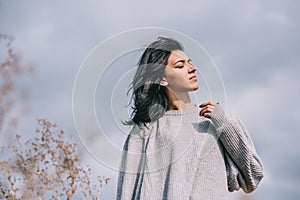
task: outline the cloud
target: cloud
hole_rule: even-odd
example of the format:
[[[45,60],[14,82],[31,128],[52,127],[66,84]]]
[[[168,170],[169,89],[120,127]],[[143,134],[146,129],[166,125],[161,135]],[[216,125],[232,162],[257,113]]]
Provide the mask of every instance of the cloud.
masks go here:
[[[259,194],[264,199],[270,199],[267,190],[272,190],[272,199],[288,192],[294,197],[299,194],[296,185],[300,186],[300,175],[298,171],[300,165],[300,161],[298,157],[300,150],[298,143],[300,130],[297,124],[300,120],[299,114],[299,109],[296,105],[300,98],[300,95],[296,92],[299,88],[300,84],[298,79],[299,75],[298,69],[288,71],[284,70],[270,73],[267,80],[262,84],[256,84],[244,86],[243,89],[230,94],[229,95],[228,101],[233,110],[239,114],[243,120],[251,135],[253,140],[255,141],[256,147],[264,163],[266,172],[266,176],[260,187],[265,188],[265,190],[261,190]]]
[[[296,1],[262,1],[256,0],[247,2],[235,1],[191,1],[187,2],[177,1],[102,1],[89,0],[84,2],[77,0],[63,1],[1,1],[0,10],[0,21],[2,32],[13,35],[15,39],[14,45],[24,58],[25,62],[33,62],[37,69],[38,73],[37,77],[23,84],[31,90],[30,103],[32,110],[32,119],[37,115],[51,116],[63,126],[73,126],[72,112],[70,103],[71,99],[73,83],[80,65],[91,49],[100,42],[112,35],[128,29],[147,26],[160,26],[177,30],[191,36],[206,48],[219,67],[224,80],[228,99],[228,105],[244,122],[252,137],[265,164],[267,175],[258,191],[255,195],[260,199],[284,199],[288,193],[294,200],[299,193],[295,190],[299,184],[299,161],[298,156],[300,152],[297,142],[299,138],[299,109],[297,105],[300,98],[299,89],[300,61],[299,57],[300,47],[299,7],[300,3]],[[106,129],[109,130],[109,122],[105,121]],[[112,179],[113,184],[116,180],[116,174]],[[111,106],[105,106],[108,113]],[[107,193],[115,192],[110,188]],[[104,169],[99,167],[99,173]],[[108,90],[103,94],[109,94]]]

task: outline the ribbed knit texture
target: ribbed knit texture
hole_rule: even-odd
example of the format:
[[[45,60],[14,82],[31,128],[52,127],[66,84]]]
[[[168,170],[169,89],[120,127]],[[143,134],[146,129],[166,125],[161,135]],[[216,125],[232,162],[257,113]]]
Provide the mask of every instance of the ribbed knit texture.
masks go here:
[[[124,145],[124,151],[120,169],[117,192],[117,199],[127,200],[132,199],[158,200],[162,199],[179,200],[192,199],[215,200],[224,200],[229,199],[227,190],[232,191],[242,188],[246,192],[252,192],[257,186],[263,176],[263,167],[250,138],[240,121],[228,116],[220,105],[217,105],[210,117],[210,119],[199,116],[200,108],[195,108],[188,110],[179,110],[167,111],[163,117],[145,127],[134,126],[131,131]]]

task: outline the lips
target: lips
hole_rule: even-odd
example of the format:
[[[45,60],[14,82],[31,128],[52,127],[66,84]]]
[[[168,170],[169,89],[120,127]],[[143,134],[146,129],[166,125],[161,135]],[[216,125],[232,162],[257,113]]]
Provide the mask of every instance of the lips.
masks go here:
[[[188,79],[190,80],[195,79],[196,81],[197,77],[196,75],[193,76]]]

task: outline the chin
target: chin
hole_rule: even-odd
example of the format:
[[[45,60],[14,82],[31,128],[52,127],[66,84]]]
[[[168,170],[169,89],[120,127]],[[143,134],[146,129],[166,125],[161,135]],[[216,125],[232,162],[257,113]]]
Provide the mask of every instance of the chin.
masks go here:
[[[198,85],[193,87],[193,91],[195,91],[199,89],[199,86]]]
[[[199,87],[194,87],[193,86],[192,91],[194,91],[198,90]]]

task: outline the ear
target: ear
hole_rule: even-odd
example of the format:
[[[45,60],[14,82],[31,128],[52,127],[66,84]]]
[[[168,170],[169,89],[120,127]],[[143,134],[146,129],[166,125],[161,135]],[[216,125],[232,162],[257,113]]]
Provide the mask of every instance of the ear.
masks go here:
[[[160,85],[165,86],[169,85],[168,84],[168,83],[165,77],[163,77],[160,81]]]

